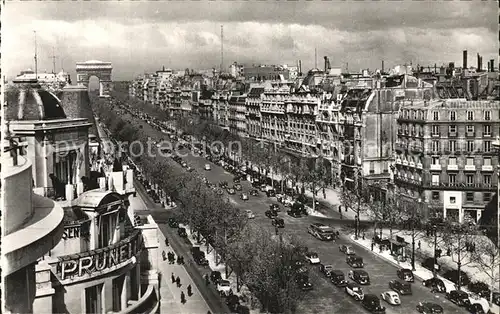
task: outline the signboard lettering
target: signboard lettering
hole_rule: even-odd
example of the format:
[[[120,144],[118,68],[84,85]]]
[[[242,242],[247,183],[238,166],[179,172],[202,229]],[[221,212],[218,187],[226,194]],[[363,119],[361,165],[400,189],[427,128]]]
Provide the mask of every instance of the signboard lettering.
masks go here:
[[[74,255],[74,259],[68,259],[68,256],[58,262],[57,268],[57,272],[61,279],[63,280],[77,276],[80,277],[87,274],[90,275],[95,272],[101,271],[105,269],[119,264],[126,261],[139,253],[143,247],[143,241],[141,233],[137,232],[135,235],[114,245],[109,247],[88,252],[88,256],[78,257],[78,255]]]
[[[89,227],[90,223],[89,222],[85,222],[85,223],[78,225],[65,226],[64,232],[62,238],[66,240],[66,239],[70,239],[83,237],[85,238],[89,236],[90,235],[89,231]]]

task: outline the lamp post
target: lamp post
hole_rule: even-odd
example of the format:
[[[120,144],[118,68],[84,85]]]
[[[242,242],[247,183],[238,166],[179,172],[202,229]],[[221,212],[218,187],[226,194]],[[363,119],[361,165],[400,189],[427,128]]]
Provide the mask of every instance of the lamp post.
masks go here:
[[[432,226],[432,230],[434,238],[434,250],[433,269],[433,277],[435,278],[437,274],[437,266],[438,268],[437,261],[437,225],[433,224]]]
[[[496,224],[497,234],[497,248],[500,248],[500,186],[497,181],[497,218]],[[498,158],[498,162],[500,162],[500,138],[497,137],[496,141],[493,141],[492,144],[493,148],[496,150]],[[497,179],[500,179],[500,163],[498,163],[497,166]]]

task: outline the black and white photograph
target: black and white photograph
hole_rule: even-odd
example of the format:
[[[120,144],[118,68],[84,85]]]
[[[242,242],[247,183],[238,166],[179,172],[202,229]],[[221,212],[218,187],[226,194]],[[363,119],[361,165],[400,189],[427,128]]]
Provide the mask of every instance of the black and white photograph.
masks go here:
[[[68,314],[259,314],[414,314],[500,314],[500,76],[500,9],[499,0],[420,0],[235,1],[211,0],[38,1],[4,0],[0,5],[1,27],[1,123],[0,192],[1,224],[1,313]]]

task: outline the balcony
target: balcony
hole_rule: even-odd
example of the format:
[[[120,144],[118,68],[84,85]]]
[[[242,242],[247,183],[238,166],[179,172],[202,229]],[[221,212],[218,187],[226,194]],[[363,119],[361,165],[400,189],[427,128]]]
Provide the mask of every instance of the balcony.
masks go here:
[[[433,171],[441,171],[442,169],[440,164],[431,164],[430,166],[430,170]]]
[[[405,166],[407,166],[408,165],[408,161],[407,160],[403,160],[402,164]]]
[[[395,147],[396,151],[405,151],[407,148],[407,144],[399,142],[397,142],[396,144],[395,142]]]
[[[485,133],[484,131],[483,133],[483,137],[491,137],[491,132]]]
[[[457,137],[457,132],[449,132],[448,135],[448,137]]]
[[[416,166],[417,169],[423,169],[423,167],[422,163],[417,163]]]
[[[395,181],[399,183],[400,184],[405,184],[415,186],[422,186],[422,180],[418,179],[414,179],[401,176],[395,176]]]
[[[464,170],[467,171],[476,171],[476,166],[474,165],[465,165]]]
[[[440,137],[440,133],[431,133],[431,137]]]
[[[421,145],[412,145],[411,147],[411,151],[414,152],[419,153],[423,153],[423,146]]]
[[[135,301],[128,301],[129,305],[127,308],[117,314],[145,313],[157,313],[159,305],[157,294],[153,285],[149,285],[146,291],[139,300]]]
[[[397,163],[395,164],[402,164],[402,160],[399,158],[397,158],[395,162]]]
[[[482,171],[493,171],[493,166],[491,165],[482,165],[481,170]]]
[[[447,165],[447,170],[450,171],[458,171],[458,165]]]
[[[410,168],[411,167],[415,167],[415,161],[414,163],[413,161],[409,163]]]
[[[475,132],[466,132],[466,137],[475,137]]]
[[[438,190],[449,190],[447,189],[456,190],[463,190],[468,191],[466,190],[481,191],[496,191],[497,188],[491,184],[473,183],[461,183],[453,182],[455,183],[443,182],[440,183],[434,182],[431,185],[426,187],[426,188]]]

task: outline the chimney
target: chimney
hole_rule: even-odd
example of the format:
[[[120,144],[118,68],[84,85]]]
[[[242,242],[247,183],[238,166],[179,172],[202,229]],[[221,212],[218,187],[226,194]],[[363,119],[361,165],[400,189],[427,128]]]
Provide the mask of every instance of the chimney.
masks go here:
[[[324,56],[324,71],[326,74],[328,65],[327,62],[327,56]]]
[[[384,73],[384,60],[382,60],[381,63],[381,73]]]
[[[479,54],[478,52],[477,57],[477,72],[480,72],[482,67],[482,58]]]
[[[467,69],[468,68],[467,61],[468,54],[467,50],[463,50],[463,66],[462,64],[463,69]]]
[[[434,67],[434,73],[437,74],[437,65],[435,62]]]
[[[491,63],[490,67],[490,71],[493,72],[495,71],[494,66],[494,59],[490,59],[490,63]]]
[[[301,60],[298,60],[298,69],[299,77],[302,76],[302,73]]]

